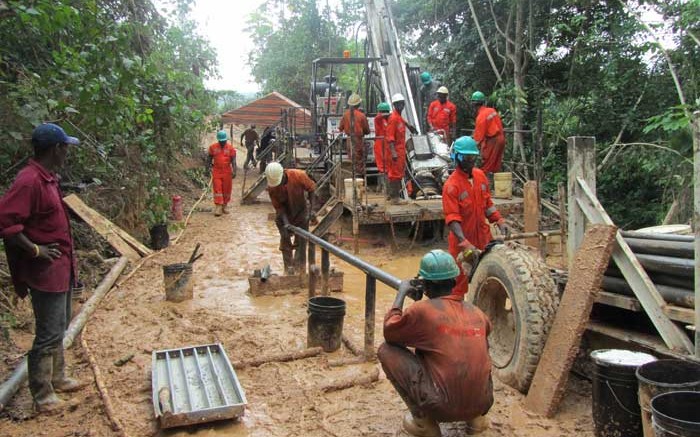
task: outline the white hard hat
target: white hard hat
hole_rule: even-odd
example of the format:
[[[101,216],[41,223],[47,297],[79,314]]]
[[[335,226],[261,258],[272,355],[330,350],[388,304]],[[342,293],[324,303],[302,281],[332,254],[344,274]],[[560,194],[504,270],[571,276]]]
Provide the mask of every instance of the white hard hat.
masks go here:
[[[400,93],[397,93],[393,95],[391,100],[393,104],[394,103],[401,101],[405,101],[405,100],[404,96]]]
[[[348,100],[348,105],[351,106],[356,106],[360,105],[361,101],[361,99],[359,95],[355,93],[351,95]]]
[[[281,184],[283,178],[284,170],[281,164],[277,162],[274,162],[267,165],[265,169],[265,174],[267,179],[267,183],[269,187],[275,187]]]
[[[441,86],[437,91],[438,94],[449,94],[448,88],[444,86]]]

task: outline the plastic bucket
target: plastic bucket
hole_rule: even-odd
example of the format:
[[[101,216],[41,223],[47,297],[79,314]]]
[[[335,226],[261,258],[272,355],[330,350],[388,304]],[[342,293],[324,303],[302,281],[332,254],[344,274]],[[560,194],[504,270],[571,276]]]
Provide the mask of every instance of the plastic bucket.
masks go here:
[[[682,391],[675,391],[661,394],[653,398],[651,402],[653,428],[655,437],[700,437],[700,392]]]
[[[512,199],[512,173],[508,172],[500,172],[498,173],[494,173],[494,197],[498,198],[507,199]]]
[[[177,302],[181,302],[185,300],[192,299],[193,295],[192,270],[192,264],[186,263],[177,263],[163,266],[164,282],[165,293],[167,301]]]
[[[700,364],[674,359],[666,359],[644,364],[637,369],[636,374],[639,384],[638,396],[641,409],[644,437],[654,437],[651,421],[651,399],[661,394],[674,391],[700,391]]]
[[[352,202],[353,198],[353,178],[344,179],[344,196],[346,202]],[[362,202],[365,194],[364,180],[356,177],[355,181],[355,185],[357,192],[357,198],[358,202]]]
[[[307,347],[312,347],[321,346],[325,352],[332,352],[338,350],[341,344],[344,317],[345,313],[346,305],[344,301],[338,298],[322,296],[309,298],[308,305]]]
[[[594,364],[593,374],[592,401],[592,412],[596,437],[642,437],[642,427],[640,409],[638,399],[638,386],[636,371],[639,366],[657,359],[651,355],[632,351],[612,349],[595,350],[590,354]]]

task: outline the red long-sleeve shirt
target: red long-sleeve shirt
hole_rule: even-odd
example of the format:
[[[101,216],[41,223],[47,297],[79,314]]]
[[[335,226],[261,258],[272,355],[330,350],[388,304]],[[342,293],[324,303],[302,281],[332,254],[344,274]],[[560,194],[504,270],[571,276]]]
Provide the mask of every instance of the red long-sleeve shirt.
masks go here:
[[[65,292],[69,290],[71,278],[76,279],[70,222],[68,212],[63,202],[57,176],[44,168],[36,161],[32,159],[27,166],[20,171],[11,187],[0,200],[0,238],[5,239],[21,232],[31,241],[39,246],[57,242],[61,254],[59,258],[51,261],[34,258],[33,254],[27,253],[18,247],[4,244],[9,267],[16,293],[23,297],[28,293],[28,287],[46,292]]]
[[[433,382],[445,396],[444,403],[450,407],[441,413],[441,421],[455,421],[478,416],[488,409],[492,400],[490,376],[491,368],[491,360],[488,351],[487,337],[491,330],[491,325],[486,315],[479,309],[471,304],[464,302],[461,297],[452,295],[415,302],[404,311],[393,307],[386,315],[384,321],[384,337],[387,342],[416,349],[416,354],[426,367]]]

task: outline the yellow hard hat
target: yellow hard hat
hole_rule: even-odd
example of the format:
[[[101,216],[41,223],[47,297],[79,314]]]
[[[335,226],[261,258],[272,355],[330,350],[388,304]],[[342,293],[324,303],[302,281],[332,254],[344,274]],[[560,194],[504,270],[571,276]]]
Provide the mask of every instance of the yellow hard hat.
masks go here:
[[[441,86],[437,91],[438,94],[449,94],[448,88],[444,86]]]
[[[361,102],[362,101],[359,95],[355,93],[354,93],[349,97],[348,101],[348,105],[351,106],[358,106]]]

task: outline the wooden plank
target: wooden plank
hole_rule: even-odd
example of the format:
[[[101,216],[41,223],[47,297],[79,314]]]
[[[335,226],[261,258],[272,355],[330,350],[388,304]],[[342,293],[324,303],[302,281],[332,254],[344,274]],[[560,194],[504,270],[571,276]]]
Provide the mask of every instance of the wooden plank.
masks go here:
[[[72,210],[92,226],[95,227],[84,218],[80,211],[85,211],[87,215],[91,217],[96,216],[108,226],[110,230],[114,232],[125,241],[142,256],[147,256],[153,253],[151,249],[147,247],[128,233],[119,227],[115,225],[96,211],[88,206],[75,194],[71,194],[63,199]]]
[[[642,308],[638,300],[632,297],[626,296],[605,291],[601,290],[598,295],[596,302],[599,303],[636,312],[642,311]]]
[[[524,233],[539,231],[540,212],[540,208],[538,192],[538,185],[536,181],[529,181],[524,184]],[[535,237],[536,238],[528,238],[525,240],[525,244],[534,248],[539,248],[539,238]]]
[[[576,202],[577,188],[576,180],[579,176],[584,179],[592,189],[594,194],[596,185],[595,144],[595,137],[569,137],[567,140],[567,179],[568,231],[566,243],[569,269],[573,270],[573,261],[575,253],[581,243],[585,229],[585,217],[583,213]]]
[[[99,213],[88,206],[75,194],[71,194],[63,199],[68,206],[100,235],[105,238],[114,249],[122,255],[126,257],[131,261],[138,261],[142,256],[120,236],[116,229],[123,231]]]
[[[653,283],[620,233],[616,235],[616,243],[613,249],[613,259],[657,330],[670,349],[678,352],[693,353],[693,344],[687,336],[662,310],[667,304],[656,289]],[[577,178],[578,191],[580,195],[575,200],[590,222],[600,224],[614,225],[612,221],[583,178]]]
[[[564,393],[569,373],[579,349],[581,338],[586,329],[590,313],[601,286],[603,276],[609,262],[617,229],[616,227],[607,225],[593,225],[586,231],[582,244],[575,256],[576,269],[571,272],[532,383],[524,404],[525,408],[535,413],[550,417],[554,414]]]

